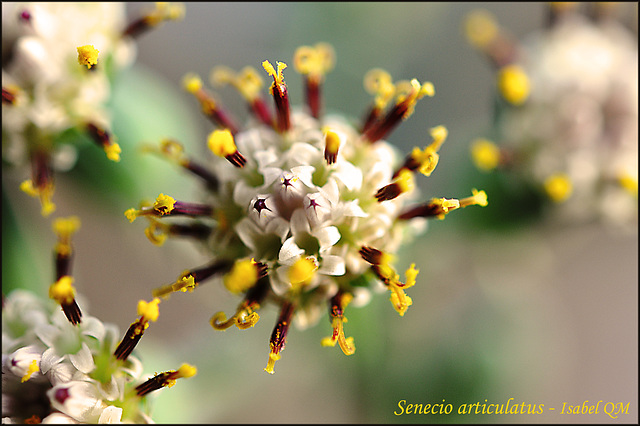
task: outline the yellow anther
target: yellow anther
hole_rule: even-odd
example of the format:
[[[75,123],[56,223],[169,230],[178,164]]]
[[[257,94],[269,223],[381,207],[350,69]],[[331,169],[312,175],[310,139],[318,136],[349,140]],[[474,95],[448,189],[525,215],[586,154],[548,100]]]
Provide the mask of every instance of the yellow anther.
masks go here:
[[[505,100],[514,105],[522,105],[527,99],[530,92],[530,81],[523,68],[517,65],[508,65],[499,70],[498,76],[498,89]]]
[[[194,94],[201,90],[203,85],[201,78],[197,74],[191,73],[187,73],[183,78],[182,82],[184,89],[190,93]]]
[[[376,107],[381,109],[385,108],[396,92],[396,88],[392,82],[392,79],[389,73],[384,70],[378,68],[374,68],[366,73],[364,77],[364,87],[367,92],[375,96],[375,100],[374,100]]]
[[[571,181],[568,175],[562,173],[558,173],[548,177],[544,182],[544,188],[548,196],[555,202],[562,202],[569,198],[571,194],[573,189]]]
[[[177,371],[176,379],[177,378],[188,378],[194,376],[197,372],[197,368],[194,366],[185,363],[181,365],[181,366]]]
[[[98,56],[99,52],[94,46],[90,45],[83,46],[77,47],[78,59],[78,63],[81,65],[86,65],[88,69],[97,64]]]
[[[280,86],[284,84],[283,70],[287,68],[287,64],[282,62],[276,62],[277,66],[277,71],[269,61],[267,59],[261,63],[263,67],[268,74],[274,78],[274,83],[270,88],[270,93],[273,94],[273,89],[274,85]]]
[[[240,72],[236,73],[230,68],[223,66],[218,66],[213,68],[210,77],[211,83],[214,85],[230,84],[236,88],[246,100],[251,101],[255,100],[259,95],[264,82],[256,70],[252,67],[248,66],[242,69]]]
[[[282,355],[271,352],[269,355],[268,363],[266,367],[264,369],[267,373],[271,374],[275,374],[274,373],[275,362],[281,358],[281,356]]]
[[[140,212],[141,211],[134,209],[136,208],[130,208],[124,212],[125,215],[130,222],[131,223],[139,216]]]
[[[21,383],[23,383],[29,380],[34,373],[39,371],[40,369],[38,363],[36,359],[33,359],[29,365],[27,372],[23,375],[21,379]]]
[[[171,20],[178,20],[183,18],[185,14],[185,7],[183,3],[160,2],[155,2],[155,9],[148,15],[146,17],[145,21],[152,26],[156,26],[164,21]]]
[[[166,240],[168,236],[168,226],[156,220],[152,220],[149,216],[150,224],[144,231],[147,237],[153,244],[158,246],[162,246]],[[133,218],[135,220],[135,212]]]
[[[55,204],[50,201],[52,197],[54,189],[53,183],[48,184],[42,189],[35,188],[31,179],[27,179],[20,184],[20,189],[24,192],[33,197],[39,197],[41,202],[41,212],[42,216],[46,217],[52,213],[56,208]]]
[[[413,79],[410,81],[401,81],[396,84],[396,104],[404,103],[407,107],[406,111],[403,116],[403,120],[407,118],[413,113],[417,101],[426,95],[430,97],[435,96],[435,90],[434,85],[430,82],[425,82],[421,84],[417,79]]]
[[[471,153],[473,161],[477,168],[484,171],[490,171],[494,169],[499,165],[500,159],[500,150],[497,145],[486,139],[481,138],[474,140],[471,146]]]
[[[233,134],[227,129],[222,130],[215,130],[211,132],[208,138],[208,146],[211,151],[216,155],[224,158],[237,152],[237,148],[235,144]]]
[[[325,133],[326,150],[332,153],[337,153],[339,149],[341,142],[340,136],[335,132],[328,129]]]
[[[444,219],[446,214],[453,210],[460,208],[460,200],[456,199],[437,198],[433,198],[430,203],[435,206],[439,206],[442,212],[435,217],[441,220]]]
[[[618,181],[621,186],[628,192],[633,195],[637,196],[638,192],[638,179],[630,174],[626,172],[622,172],[618,177]]]
[[[335,52],[330,44],[321,42],[312,47],[310,46],[302,46],[297,49],[294,54],[294,68],[300,73],[318,81],[322,80],[325,74],[332,70],[335,63]]]
[[[73,278],[67,275],[60,277],[60,279],[50,286],[49,291],[49,297],[54,300],[61,304],[67,305],[72,303],[75,297],[75,290],[73,286]]]
[[[288,277],[290,282],[294,288],[304,285],[310,282],[318,268],[318,266],[313,258],[308,257],[306,258],[302,258],[296,261],[290,268],[288,272]]]
[[[459,206],[463,208],[472,205],[478,205],[483,207],[488,205],[488,201],[486,192],[484,190],[478,191],[475,187],[472,191],[472,196],[464,198],[459,201]]]
[[[470,43],[481,49],[487,47],[497,36],[499,32],[498,26],[494,17],[491,13],[485,10],[477,10],[470,13],[467,17],[465,23],[465,34]]]
[[[79,230],[80,226],[80,219],[76,216],[71,216],[67,218],[58,218],[53,221],[52,226],[55,233],[61,238],[69,238],[73,234]]]
[[[404,193],[412,191],[414,187],[414,178],[412,172],[406,169],[401,169],[395,181],[399,188],[401,193]]]
[[[120,146],[116,143],[111,143],[109,144],[104,146],[104,150],[106,154],[108,159],[113,161],[115,162],[119,162],[120,160],[120,156],[121,150]]]
[[[143,300],[138,301],[137,311],[138,315],[140,315],[145,322],[152,321],[156,321],[159,315],[159,308],[158,306],[160,302],[160,298],[154,298],[151,302],[146,302]]]
[[[415,269],[415,263],[412,263],[409,268],[405,271],[406,281],[404,288],[408,288],[413,286],[416,282],[417,275],[419,274],[419,269]]]
[[[176,281],[176,282],[171,285],[172,292],[178,292],[176,291],[185,292],[190,292],[194,291],[194,290],[197,285],[195,278],[188,270],[183,272],[183,276]]]
[[[169,196],[160,193],[153,205],[154,210],[163,215],[168,214],[174,209],[174,205],[176,200]]]
[[[226,288],[231,292],[236,294],[244,291],[254,286],[258,279],[258,270],[256,262],[252,259],[243,259],[245,260],[236,261],[233,266],[230,272],[224,276],[223,281]]]
[[[407,296],[402,289],[399,289],[394,287],[390,297],[390,300],[394,308],[398,312],[400,316],[404,316],[408,308],[408,307],[412,305],[412,301],[411,297]]]

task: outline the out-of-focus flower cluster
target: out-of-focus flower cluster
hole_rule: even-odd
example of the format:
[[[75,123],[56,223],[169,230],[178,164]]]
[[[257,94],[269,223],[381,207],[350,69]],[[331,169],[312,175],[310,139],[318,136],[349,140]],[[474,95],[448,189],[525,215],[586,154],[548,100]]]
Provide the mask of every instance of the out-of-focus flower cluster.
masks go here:
[[[137,312],[142,317],[135,322],[118,344],[118,327],[82,313],[78,304],[69,268],[72,256],[71,235],[79,228],[79,220],[75,217],[54,220],[54,228],[60,237],[55,249],[57,281],[49,287],[49,301],[27,290],[18,289],[3,297],[2,316],[2,423],[151,423],[150,410],[146,395],[152,391],[171,386],[179,377],[190,377],[196,373],[195,367],[185,364],[178,369],[158,374],[145,381],[141,380],[143,369],[142,363],[132,352],[150,321],[156,321],[158,300],[149,302],[140,301]]]
[[[553,211],[568,221],[602,220],[620,224],[631,225],[637,222],[638,150],[638,55],[637,36],[614,18],[616,4],[590,3],[589,16],[579,12],[579,3],[549,3],[549,24],[519,42],[500,26],[489,12],[480,10],[469,15],[464,25],[469,41],[487,56],[496,70],[497,84],[494,124],[489,137],[476,139],[471,146],[473,160],[479,169],[499,173],[527,182],[543,199],[556,204]]]
[[[262,66],[273,81],[268,90],[275,104],[275,115],[263,100],[261,75],[251,66],[236,72],[223,66],[212,69],[212,85],[233,85],[246,100],[252,117],[241,127],[196,74],[185,75],[184,88],[192,93],[216,127],[206,141],[215,157],[205,163],[186,154],[177,140],[167,140],[149,149],[194,174],[206,185],[202,202],[187,202],[162,193],[154,202],[124,212],[131,222],[142,216],[150,221],[145,233],[154,244],[162,245],[167,237],[193,237],[213,258],[211,263],[182,273],[176,281],[155,290],[153,296],[166,297],[175,292],[192,291],[210,277],[244,299],[230,319],[221,311],[210,319],[214,329],[250,328],[260,319],[257,310],[269,301],[281,309],[271,337],[266,371],[273,374],[275,361],[280,358],[292,320],[303,327],[315,324],[324,312],[328,312],[334,332],[322,342],[326,347],[338,344],[347,356],[355,352],[354,339],[344,336],[345,308],[349,303],[360,307],[368,302],[371,290],[389,291],[391,304],[403,316],[413,301],[404,291],[415,284],[418,270],[413,263],[406,271],[404,282],[394,268],[394,255],[401,245],[424,229],[426,217],[442,219],[451,211],[471,205],[487,205],[486,193],[473,189],[471,196],[461,199],[433,198],[418,204],[414,180],[420,175],[430,176],[438,163],[438,150],[448,135],[445,126],[432,127],[425,148],[417,147],[403,159],[392,145],[383,140],[397,125],[411,115],[419,99],[435,95],[433,84],[416,80],[394,82],[386,70],[374,69],[365,76],[365,88],[375,97],[361,124],[339,114],[323,114],[321,88],[326,74],[334,67],[334,49],[326,43],[300,47],[294,54],[294,67],[303,77],[307,105],[291,110],[284,74],[286,63],[263,61]],[[166,217],[191,217],[192,222],[166,223]]]
[[[21,189],[30,195],[40,197],[43,215],[49,215],[56,207],[51,200],[54,189],[53,170],[66,171],[75,164],[77,154],[75,147],[86,139],[92,140],[102,148],[110,160],[119,161],[121,149],[111,131],[111,118],[107,105],[111,92],[111,87],[118,72],[132,64],[136,55],[135,37],[167,20],[180,18],[183,14],[183,6],[160,3],[146,16],[127,24],[124,3],[99,2],[91,3],[69,2],[45,2],[41,3],[4,3],[2,9],[2,153],[4,163],[15,165],[31,162],[31,179],[22,182]]]

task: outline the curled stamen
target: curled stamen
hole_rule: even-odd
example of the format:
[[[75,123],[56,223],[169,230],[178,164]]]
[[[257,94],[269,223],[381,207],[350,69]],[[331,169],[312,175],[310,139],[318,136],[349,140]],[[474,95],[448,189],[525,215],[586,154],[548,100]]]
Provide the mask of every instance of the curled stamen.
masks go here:
[[[274,81],[269,90],[274,99],[277,113],[277,131],[282,132],[289,130],[290,126],[290,110],[287,87],[283,77],[283,70],[288,66],[282,62],[276,62],[277,66],[277,71],[269,61],[265,60],[262,65],[266,72],[273,77]]]
[[[355,351],[355,346],[353,341],[353,337],[346,338],[344,332],[344,323],[348,321],[344,316],[344,310],[351,301],[353,297],[350,293],[342,293],[340,292],[330,299],[330,313],[333,330],[332,336],[322,339],[321,344],[324,346],[335,346],[337,342],[345,355],[352,355]]]
[[[200,216],[211,217],[214,212],[214,208],[209,205],[177,201],[171,197],[161,193],[151,207],[143,207],[138,210],[132,208],[125,211],[125,215],[131,223],[138,217],[151,215],[160,217],[163,216],[175,216],[184,215],[194,217]]]
[[[115,142],[115,136],[110,135],[110,133],[92,123],[87,123],[87,129],[92,139],[102,148],[103,148],[107,156],[107,158],[115,162],[121,161],[120,160],[121,147]]]
[[[263,369],[270,374],[274,374],[274,370],[275,362],[281,358],[280,352],[284,350],[286,342],[286,338],[288,331],[295,309],[295,304],[291,301],[285,301],[282,306],[279,317],[271,335],[270,342],[270,351],[267,366]]]
[[[187,73],[183,79],[183,85],[186,90],[194,95],[199,102],[200,102],[203,113],[215,124],[225,129],[227,129],[233,134],[237,133],[239,128],[231,118],[228,113],[224,111],[207,91],[203,87],[202,81],[198,75],[191,73]]]
[[[426,176],[430,176],[439,161],[439,156],[437,153],[447,136],[448,132],[444,126],[438,126],[431,129],[430,131],[433,141],[430,145],[421,150],[417,147],[414,148],[411,154],[407,156],[401,168],[394,173],[393,178],[396,178],[403,169],[413,171],[417,170]]]
[[[197,368],[188,364],[184,364],[177,370],[172,370],[158,374],[136,387],[136,393],[139,397],[143,397],[153,391],[166,387],[172,387],[178,378],[188,378],[194,376],[197,372]]]
[[[241,168],[246,164],[246,159],[237,149],[232,132],[227,129],[223,130],[215,130],[208,136],[208,148],[216,155],[225,158],[235,166]]]
[[[166,224],[161,222],[150,216],[146,216],[150,223],[148,227],[145,230],[145,234],[150,241],[155,245],[162,246],[166,240],[167,237],[172,236],[189,237],[201,240],[205,240],[212,231],[212,227],[206,225],[201,223],[187,224]]]
[[[149,321],[155,322],[159,315],[158,305],[160,302],[160,298],[155,298],[150,302],[145,302],[144,300],[140,300],[137,307],[137,312],[140,318],[132,323],[114,352],[116,359],[124,361],[131,353],[140,340],[146,329],[149,325]]]
[[[235,324],[238,328],[243,330],[254,326],[261,317],[256,313],[268,293],[270,286],[269,278],[266,274],[259,279],[257,284],[249,288],[242,303],[238,307],[235,313],[228,321],[224,312],[219,312],[213,315],[210,320],[211,326],[216,330],[225,330]]]

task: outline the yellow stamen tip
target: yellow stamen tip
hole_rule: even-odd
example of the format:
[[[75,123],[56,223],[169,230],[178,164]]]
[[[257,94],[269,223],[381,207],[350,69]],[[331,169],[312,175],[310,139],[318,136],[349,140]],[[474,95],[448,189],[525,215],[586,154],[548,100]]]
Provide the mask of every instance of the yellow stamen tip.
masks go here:
[[[474,141],[471,146],[471,153],[472,159],[477,168],[483,171],[490,171],[494,169],[499,165],[500,157],[500,150],[496,144],[486,139],[479,138]]]
[[[301,286],[308,283],[313,277],[318,267],[314,259],[310,258],[301,258],[294,263],[290,268],[288,272],[288,276],[291,283],[293,287]]]
[[[223,281],[226,288],[231,292],[236,294],[244,291],[254,286],[258,279],[258,271],[256,266],[256,262],[252,259],[246,259],[235,262],[230,272],[224,276]]]
[[[508,65],[501,69],[498,74],[498,88],[504,99],[514,105],[522,105],[527,99],[530,92],[530,81],[523,68],[517,65]]]
[[[67,275],[61,277],[58,281],[50,286],[49,291],[49,297],[54,300],[61,304],[69,304],[73,302],[75,295],[75,290],[73,286],[73,278]]]
[[[158,306],[160,302],[160,298],[154,298],[151,302],[147,302],[143,300],[138,301],[137,311],[138,315],[144,318],[145,321],[156,321],[159,315],[159,308]]]
[[[185,363],[181,365],[181,367],[177,370],[178,376],[178,377],[185,378],[193,377],[197,372],[197,368],[194,366]]]
[[[71,216],[67,218],[58,218],[53,221],[52,226],[55,233],[61,237],[66,238],[77,232],[80,227],[80,219],[76,216]]]
[[[224,158],[237,152],[237,148],[235,144],[234,138],[232,134],[227,128],[223,130],[215,130],[211,132],[208,138],[208,148],[216,155]]]
[[[376,96],[374,101],[377,108],[384,108],[392,98],[396,91],[396,87],[393,85],[391,75],[383,69],[375,68],[367,72],[364,77],[364,86],[366,91],[371,94]]]
[[[154,203],[153,207],[156,211],[162,215],[169,214],[173,209],[176,201],[172,197],[165,195],[161,193],[159,195]]]
[[[301,46],[294,52],[294,67],[300,74],[308,75],[313,78],[320,79],[333,68],[335,61],[335,54],[332,46],[327,43],[319,43],[314,46]]]
[[[86,65],[88,69],[97,64],[97,61],[99,52],[94,46],[90,45],[83,46],[77,47],[78,59],[78,63],[81,65]]]
[[[274,373],[275,362],[281,358],[281,356],[282,355],[271,352],[269,355],[268,363],[266,367],[264,369],[267,373],[271,374],[275,374]]]
[[[130,222],[131,223],[138,217],[139,211],[134,208],[130,208],[124,212],[124,214]]]
[[[412,172],[403,168],[399,173],[399,174],[395,181],[398,186],[399,186],[401,193],[404,193],[412,191],[414,187],[414,180]]]
[[[568,175],[559,173],[560,174],[555,174],[547,178],[544,182],[544,188],[548,196],[555,202],[559,203],[564,201],[569,198],[571,194],[573,189],[572,184]]]
[[[464,26],[466,36],[470,43],[479,48],[483,48],[489,45],[498,35],[498,26],[494,17],[491,13],[485,10],[478,10],[472,12],[468,15]]]
[[[411,286],[415,285],[417,276],[419,273],[419,269],[415,269],[415,263],[412,263],[409,268],[405,271],[406,281],[405,288],[411,287]]]
[[[332,153],[337,153],[341,144],[340,136],[335,132],[328,129],[325,133],[326,150]]]
[[[634,177],[628,173],[624,172],[619,175],[618,180],[619,184],[628,192],[633,195],[637,196],[638,192],[638,181],[637,177]]]
[[[120,146],[116,143],[112,143],[104,147],[104,150],[106,154],[108,159],[113,161],[115,162],[119,162],[120,160],[120,156],[121,150]]]
[[[201,89],[203,84],[201,78],[197,75],[193,73],[188,73],[183,77],[182,84],[186,91],[193,94],[197,92]]]

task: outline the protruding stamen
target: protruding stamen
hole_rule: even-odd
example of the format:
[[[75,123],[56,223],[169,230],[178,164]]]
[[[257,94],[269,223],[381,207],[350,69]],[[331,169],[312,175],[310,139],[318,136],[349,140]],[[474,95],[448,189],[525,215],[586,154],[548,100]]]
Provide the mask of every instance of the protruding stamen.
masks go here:
[[[290,126],[290,110],[287,87],[283,75],[283,70],[288,66],[282,62],[276,62],[277,66],[277,71],[269,61],[265,60],[262,65],[266,72],[273,77],[274,81],[269,90],[274,99],[277,115],[277,131],[282,132],[289,130]]]
[[[157,220],[151,216],[146,216],[150,223],[148,227],[145,230],[145,234],[150,241],[155,245],[162,246],[168,236],[192,237],[193,238],[202,240],[207,238],[213,229],[211,227],[201,223],[187,224],[166,224]]]
[[[174,292],[192,292],[200,283],[217,274],[227,272],[231,266],[231,262],[227,260],[216,260],[202,267],[184,271],[177,280],[176,282],[163,286],[152,291],[152,295],[155,297],[165,297]]]
[[[177,201],[171,197],[161,193],[151,207],[142,207],[138,210],[132,208],[125,211],[125,215],[132,223],[138,216],[146,216],[150,215],[159,217],[164,216],[175,216],[184,215],[194,217],[200,216],[211,217],[214,212],[214,208],[209,205]]]
[[[78,305],[75,299],[75,290],[73,286],[73,277],[66,275],[61,277],[53,284],[49,287],[49,297],[60,304],[65,315],[72,325],[76,325],[80,323],[82,314]]]
[[[92,45],[86,45],[77,47],[78,59],[78,63],[81,65],[86,65],[89,70],[93,69],[97,64],[99,51]]]
[[[324,158],[328,164],[332,164],[336,162],[338,151],[342,142],[341,142],[343,138],[341,134],[330,130],[325,131],[325,143]]]
[[[280,359],[281,355],[280,353],[284,350],[286,342],[286,338],[288,331],[295,309],[295,304],[291,301],[285,301],[282,306],[279,317],[271,335],[270,342],[270,351],[267,365],[264,370],[270,374],[274,374],[274,370],[275,362]]]
[[[188,378],[194,376],[197,372],[197,368],[185,363],[177,370],[172,370],[158,374],[135,388],[137,396],[142,397],[146,396],[149,393],[164,387],[172,387],[178,378]]]
[[[232,132],[227,129],[222,130],[215,130],[208,136],[208,148],[216,155],[225,158],[235,166],[241,168],[246,164],[246,159],[237,149]]]
[[[396,89],[392,82],[391,75],[384,70],[376,68],[366,72],[364,79],[364,87],[367,92],[375,96],[374,101],[364,121],[361,131],[363,133],[367,131],[371,125],[378,121],[382,113],[395,94]]]
[[[56,207],[51,201],[54,191],[54,182],[51,167],[51,162],[49,153],[43,150],[38,150],[31,156],[32,174],[32,179],[23,181],[20,186],[21,190],[31,196],[40,198],[41,206],[41,214],[46,217],[54,211]]]
[[[487,196],[485,191],[479,191],[473,188],[472,192],[473,196],[459,200],[455,199],[437,198],[433,198],[430,202],[412,208],[404,212],[397,217],[401,220],[406,220],[418,217],[444,219],[445,215],[454,210],[472,205],[486,206],[488,203]]]
[[[123,36],[137,37],[148,30],[157,26],[166,21],[175,20],[179,20],[183,18],[185,13],[185,8],[182,3],[156,2],[154,10],[133,22],[127,27],[123,33]]]
[[[475,187],[472,191],[472,196],[464,198],[459,200],[460,208],[462,208],[473,205],[478,205],[484,207],[488,205],[488,201],[486,192],[484,190],[478,191]]]
[[[405,161],[401,168],[394,173],[393,178],[396,178],[403,169],[413,171],[417,170],[426,176],[430,176],[439,161],[439,156],[437,152],[445,140],[448,134],[446,127],[442,126],[438,126],[431,129],[430,131],[433,141],[430,145],[421,150],[417,147],[415,147],[410,155],[406,157]]]
[[[213,315],[210,320],[211,326],[216,330],[225,330],[235,324],[240,329],[244,330],[254,326],[259,321],[260,317],[256,311],[259,309],[262,302],[268,293],[270,286],[270,281],[266,275],[258,280],[257,284],[249,288],[242,303],[238,307],[235,313],[228,321],[224,312],[219,312]]]
[[[115,141],[115,136],[113,136],[108,132],[104,129],[100,128],[92,123],[87,123],[87,129],[91,137],[100,147],[104,149],[108,159],[116,162],[120,161],[120,157],[121,149],[119,145]]]
[[[344,332],[344,323],[348,321],[344,316],[344,310],[351,301],[353,297],[350,293],[344,293],[340,292],[330,299],[330,313],[333,330],[332,336],[322,339],[321,344],[324,346],[335,346],[337,342],[345,355],[352,355],[355,351],[355,347],[353,337],[346,338]]]
[[[485,10],[477,10],[470,13],[467,17],[465,23],[465,30],[468,41],[474,46],[487,55],[497,69],[514,62],[517,55],[517,45],[499,26],[493,14]]]
[[[416,78],[407,83],[401,82],[396,85],[396,103],[386,115],[386,116],[370,126],[363,134],[364,139],[373,143],[385,137],[398,125],[400,121],[407,119],[413,112],[417,101],[426,95],[432,97],[435,93],[433,83],[427,82],[420,84]]]
[[[211,83],[218,86],[225,84],[230,84],[238,90],[248,103],[250,108],[257,118],[268,126],[273,126],[273,120],[261,94],[261,89],[263,85],[263,80],[254,68],[247,66],[237,73],[225,66],[218,66],[213,69],[210,76]]]
[[[305,76],[306,94],[307,103],[310,109],[311,115],[315,118],[319,118],[321,106],[321,99],[320,86],[324,79],[325,74],[332,70],[335,62],[335,54],[332,46],[326,43],[319,43],[314,46],[302,46],[297,49],[294,54],[294,67],[297,71]]]
[[[548,177],[544,182],[544,187],[545,191],[551,200],[557,203],[565,201],[571,196],[573,189],[572,183],[569,176],[563,173],[558,173]]]
[[[503,98],[508,102],[516,106],[521,105],[527,100],[530,92],[530,82],[528,77],[523,68],[518,65],[512,64],[501,68],[498,73],[498,89]]]
[[[12,88],[8,87],[2,86],[2,104],[5,105],[14,105],[16,101],[17,91]]]
[[[67,218],[59,218],[55,219],[52,225],[53,230],[58,236],[58,241],[54,249],[56,266],[56,279],[59,279],[64,276],[69,275],[71,259],[72,255],[71,236],[80,228],[80,220],[75,215]]]
[[[404,193],[412,191],[414,187],[414,180],[412,172],[406,169],[401,169],[393,182],[379,189],[375,195],[376,199],[380,202],[391,200]]]
[[[200,103],[203,113],[215,124],[225,129],[228,129],[231,133],[236,134],[239,129],[228,113],[222,109],[214,99],[203,87],[202,81],[198,75],[192,73],[188,73],[183,78],[183,85],[185,90],[193,94]]]
[[[149,324],[149,320],[155,322],[159,315],[158,305],[160,302],[160,298],[155,298],[150,302],[145,302],[144,300],[140,300],[137,307],[137,312],[140,318],[131,324],[124,337],[115,350],[114,355],[118,360],[125,360],[132,352],[144,333]]]

